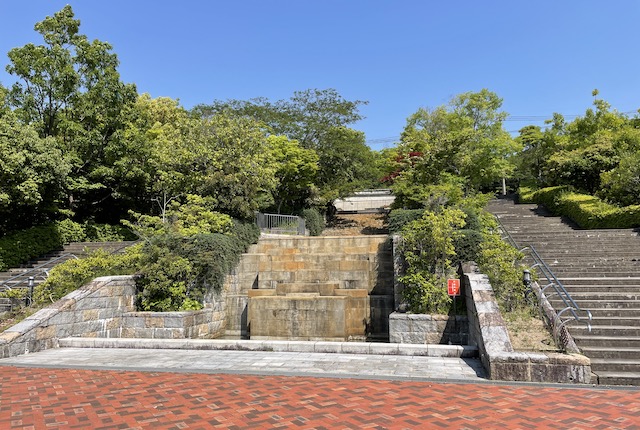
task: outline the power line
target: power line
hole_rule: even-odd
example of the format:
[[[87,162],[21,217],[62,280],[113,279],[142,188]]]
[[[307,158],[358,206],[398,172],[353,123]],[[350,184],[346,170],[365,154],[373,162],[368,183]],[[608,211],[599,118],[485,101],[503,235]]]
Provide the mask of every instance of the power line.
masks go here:
[[[503,122],[542,122],[552,120],[552,116],[544,115],[509,115]],[[394,143],[400,140],[400,135],[394,136],[370,139],[368,139],[364,142],[368,145],[373,145]],[[562,118],[572,120],[585,115],[567,114],[562,114]],[[625,112],[619,112],[619,114],[628,115],[638,114],[638,111],[629,111]],[[552,126],[552,124],[541,125],[542,128],[547,128]],[[521,130],[511,130],[507,133],[517,133]]]

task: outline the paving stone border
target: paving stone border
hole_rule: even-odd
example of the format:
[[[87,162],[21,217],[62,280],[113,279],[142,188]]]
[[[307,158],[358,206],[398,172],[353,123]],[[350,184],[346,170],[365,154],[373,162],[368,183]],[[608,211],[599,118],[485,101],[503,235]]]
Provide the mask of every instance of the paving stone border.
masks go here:
[[[470,342],[478,347],[480,358],[490,378],[495,380],[564,383],[590,383],[591,375],[590,360],[585,356],[573,353],[569,354],[514,351],[503,319],[487,276],[479,273],[476,264],[470,263],[461,266],[461,283],[466,302],[469,319],[470,337]]]

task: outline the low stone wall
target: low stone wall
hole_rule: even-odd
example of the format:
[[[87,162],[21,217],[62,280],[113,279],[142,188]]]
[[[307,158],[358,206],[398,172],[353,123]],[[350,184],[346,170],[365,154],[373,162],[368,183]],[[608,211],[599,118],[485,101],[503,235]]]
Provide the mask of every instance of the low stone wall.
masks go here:
[[[389,323],[390,343],[397,343],[420,344],[445,344],[466,345],[468,342],[468,318],[464,316],[432,315],[393,312],[389,318]]]
[[[133,276],[110,276],[98,278],[29,317],[0,334],[0,358],[4,358],[57,347],[59,338],[76,337],[113,338],[136,338],[143,337],[163,339],[198,338],[214,338],[224,334],[225,326],[225,302],[219,298],[205,305],[204,309],[196,311],[156,313],[148,312],[135,312],[135,303],[136,288]]]
[[[515,351],[510,341],[506,327],[487,276],[479,273],[475,265],[469,264],[461,267],[462,288],[465,295],[468,315],[469,319],[470,343],[478,347],[481,360],[491,379],[496,380],[565,383],[590,383],[591,372],[590,361],[587,357],[577,354],[522,352]]]

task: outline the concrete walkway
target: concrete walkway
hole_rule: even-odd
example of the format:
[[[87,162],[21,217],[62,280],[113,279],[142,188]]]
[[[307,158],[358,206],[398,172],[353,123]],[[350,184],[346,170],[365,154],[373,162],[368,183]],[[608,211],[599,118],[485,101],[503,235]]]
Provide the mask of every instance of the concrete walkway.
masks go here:
[[[461,380],[476,381],[484,378],[485,374],[479,359],[378,355],[321,353],[210,350],[203,351],[195,350],[109,349],[60,348],[0,360],[0,366],[24,366],[28,367],[127,370],[158,372],[218,373],[268,375],[306,375],[359,378],[370,377],[386,379],[443,380]]]

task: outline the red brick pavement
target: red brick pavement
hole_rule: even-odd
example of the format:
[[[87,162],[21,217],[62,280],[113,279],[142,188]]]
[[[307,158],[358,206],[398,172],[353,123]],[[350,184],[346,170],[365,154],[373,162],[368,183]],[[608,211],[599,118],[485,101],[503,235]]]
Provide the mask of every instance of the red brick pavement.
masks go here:
[[[582,389],[528,386],[418,382],[301,377],[163,373],[0,367],[0,429],[33,428],[124,429],[295,428],[303,429],[386,428],[506,428],[513,429],[548,428],[640,428],[640,392],[631,390]]]

